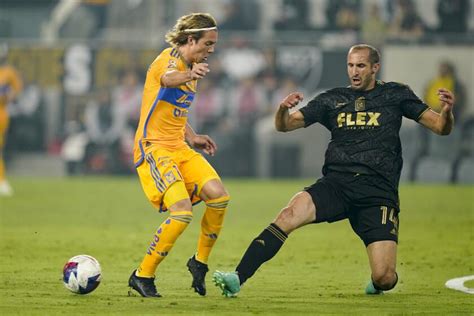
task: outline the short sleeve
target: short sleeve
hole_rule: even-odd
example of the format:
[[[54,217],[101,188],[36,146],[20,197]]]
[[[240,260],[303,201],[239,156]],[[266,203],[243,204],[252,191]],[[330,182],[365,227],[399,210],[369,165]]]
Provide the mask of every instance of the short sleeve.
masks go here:
[[[156,59],[152,66],[153,76],[157,81],[161,81],[161,79],[162,75],[171,70],[178,70],[178,58],[173,56],[170,54],[163,53]]]
[[[326,93],[322,93],[314,98],[305,106],[300,109],[300,111],[303,115],[305,124],[305,128],[317,122],[318,122],[326,126],[327,114],[325,103],[327,98]]]
[[[408,86],[403,86],[399,92],[400,104],[402,110],[403,116],[413,120],[418,121],[421,117],[421,116],[429,107],[420,99],[415,94]]]

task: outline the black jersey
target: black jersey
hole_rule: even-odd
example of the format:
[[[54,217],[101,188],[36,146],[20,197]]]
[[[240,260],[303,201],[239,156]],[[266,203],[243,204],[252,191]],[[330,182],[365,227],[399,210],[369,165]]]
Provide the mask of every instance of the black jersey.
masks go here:
[[[300,110],[304,117],[305,128],[317,122],[325,126],[331,133],[331,140],[325,155],[325,163],[323,169],[324,176],[330,170],[345,171],[359,173],[370,173],[379,174],[389,181],[392,188],[397,189],[403,163],[399,133],[403,116],[413,120],[418,121],[421,116],[428,108],[413,92],[408,86],[398,83],[377,81],[374,89],[367,91],[357,91],[350,88],[337,88],[329,90],[317,96]]]

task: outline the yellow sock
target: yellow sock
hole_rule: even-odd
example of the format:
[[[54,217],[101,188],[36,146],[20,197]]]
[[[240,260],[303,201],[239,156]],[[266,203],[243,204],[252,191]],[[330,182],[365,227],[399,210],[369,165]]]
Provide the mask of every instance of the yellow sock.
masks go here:
[[[5,181],[5,167],[3,157],[1,153],[0,154],[0,181],[1,183],[4,179]]]
[[[170,217],[163,222],[155,233],[152,241],[143,260],[138,269],[136,275],[140,277],[153,277],[158,266],[168,254],[175,242],[191,221],[193,215],[191,211],[174,211],[170,213]]]
[[[224,217],[225,213],[229,200],[229,196],[224,196],[219,198],[206,201],[207,207],[202,219],[201,224],[201,231],[198,243],[198,247],[196,255],[196,260],[207,264],[208,259],[211,251],[217,239],[223,224]]]

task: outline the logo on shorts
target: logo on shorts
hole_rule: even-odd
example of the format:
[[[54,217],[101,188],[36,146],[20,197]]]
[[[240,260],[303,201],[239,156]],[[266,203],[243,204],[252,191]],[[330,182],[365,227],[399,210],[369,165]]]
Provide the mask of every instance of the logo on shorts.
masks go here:
[[[165,177],[168,182],[171,183],[176,182],[176,178],[172,171],[168,171],[170,172],[165,173]]]

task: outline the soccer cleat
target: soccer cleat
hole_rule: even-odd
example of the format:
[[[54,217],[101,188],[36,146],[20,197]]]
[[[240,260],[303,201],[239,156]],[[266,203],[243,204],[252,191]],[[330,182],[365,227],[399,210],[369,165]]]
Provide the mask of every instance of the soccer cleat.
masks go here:
[[[369,281],[369,282],[365,289],[365,293],[369,295],[378,295],[383,294],[383,291],[381,290],[376,289],[372,281]]]
[[[206,274],[209,270],[208,265],[200,262],[196,260],[195,256],[193,256],[188,260],[187,265],[188,269],[191,274],[193,278],[192,284],[191,287],[195,289],[193,290],[199,294],[199,295],[204,296],[206,295],[206,291],[205,278]]]
[[[215,271],[213,274],[213,281],[217,287],[219,287],[222,291],[222,295],[226,297],[236,297],[240,290],[240,281],[237,272],[227,272]]]
[[[136,276],[136,271],[135,269],[129,279],[129,286],[132,290],[133,289],[139,293],[142,297],[160,297],[162,296],[158,293],[154,283],[155,278],[148,278],[140,277]],[[129,292],[129,296],[131,294],[130,290]]]

